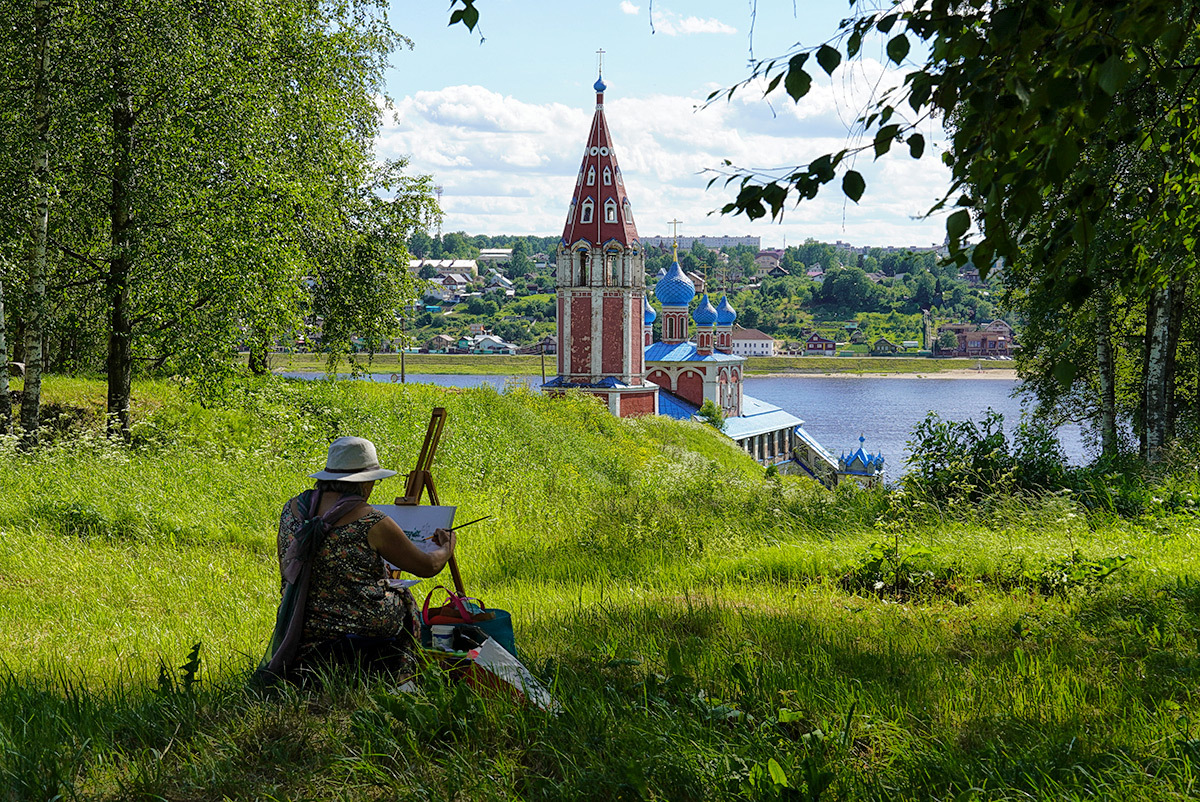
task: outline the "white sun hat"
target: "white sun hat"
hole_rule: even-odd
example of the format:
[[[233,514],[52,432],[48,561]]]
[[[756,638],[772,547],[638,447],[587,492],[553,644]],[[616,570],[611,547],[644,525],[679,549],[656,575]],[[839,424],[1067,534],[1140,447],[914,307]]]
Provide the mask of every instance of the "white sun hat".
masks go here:
[[[378,480],[396,475],[396,471],[380,468],[375,446],[372,442],[364,438],[349,436],[343,436],[332,442],[329,447],[325,469],[309,476],[314,479],[353,482],[365,482]]]

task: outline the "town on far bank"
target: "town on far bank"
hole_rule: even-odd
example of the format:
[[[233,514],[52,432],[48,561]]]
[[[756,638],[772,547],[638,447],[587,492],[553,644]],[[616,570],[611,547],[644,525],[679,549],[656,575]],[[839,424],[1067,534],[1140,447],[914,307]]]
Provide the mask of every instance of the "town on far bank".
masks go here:
[[[1003,287],[999,268],[984,278],[972,267],[962,270],[945,262],[943,247],[872,247],[810,240],[799,246],[762,248],[759,237],[645,237],[646,287],[651,291],[671,262],[673,241],[678,243],[679,264],[698,289],[694,307],[704,291],[727,295],[740,312],[732,337],[732,354],[749,357],[860,356],[962,357],[980,360],[1011,360],[1019,338],[1012,319],[998,304]],[[554,254],[558,237],[465,235],[462,231],[433,236],[420,232],[409,241],[410,267],[423,293],[407,313],[408,351],[432,354],[556,354]],[[379,352],[396,352],[399,341],[373,344]],[[661,316],[654,324],[654,337],[661,336]]]

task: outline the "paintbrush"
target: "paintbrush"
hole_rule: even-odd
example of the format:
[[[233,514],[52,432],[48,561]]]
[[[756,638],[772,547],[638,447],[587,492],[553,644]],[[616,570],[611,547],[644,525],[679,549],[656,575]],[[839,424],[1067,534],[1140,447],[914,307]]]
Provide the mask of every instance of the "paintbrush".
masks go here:
[[[488,519],[494,517],[491,515],[487,515],[459,525],[450,528],[446,531],[454,531],[465,527]]]
[[[492,515],[487,515],[445,530],[447,531],[453,531],[493,517]],[[394,579],[398,579],[402,577],[403,572],[397,568],[388,563],[388,577]],[[422,543],[432,540],[431,536],[423,539]]]

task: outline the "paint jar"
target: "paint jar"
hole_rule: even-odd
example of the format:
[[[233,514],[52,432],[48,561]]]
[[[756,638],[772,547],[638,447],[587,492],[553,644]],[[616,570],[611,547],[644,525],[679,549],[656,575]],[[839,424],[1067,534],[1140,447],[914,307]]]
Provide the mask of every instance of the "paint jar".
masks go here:
[[[453,638],[455,627],[454,625],[437,624],[431,626],[431,642],[434,649],[445,651],[453,651]]]

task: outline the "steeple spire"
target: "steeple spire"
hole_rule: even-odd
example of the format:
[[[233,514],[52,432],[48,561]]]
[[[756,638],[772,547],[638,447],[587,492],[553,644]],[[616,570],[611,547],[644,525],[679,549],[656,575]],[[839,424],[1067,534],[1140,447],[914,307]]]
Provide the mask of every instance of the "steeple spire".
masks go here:
[[[594,86],[597,94],[596,107],[562,238],[571,247],[583,241],[590,245],[616,243],[626,248],[637,247],[638,235],[634,224],[631,205],[628,199],[605,116],[603,97],[607,86],[599,76]],[[605,52],[601,49],[597,52],[599,61]]]
[[[596,106],[562,236],[556,254],[558,357],[558,376],[545,385],[550,390],[572,387],[604,398],[611,412],[622,416],[656,414],[658,386],[646,383],[644,363],[645,333],[648,328],[645,295],[645,269],[644,258],[605,117],[603,95],[607,87],[600,76],[595,82]]]

